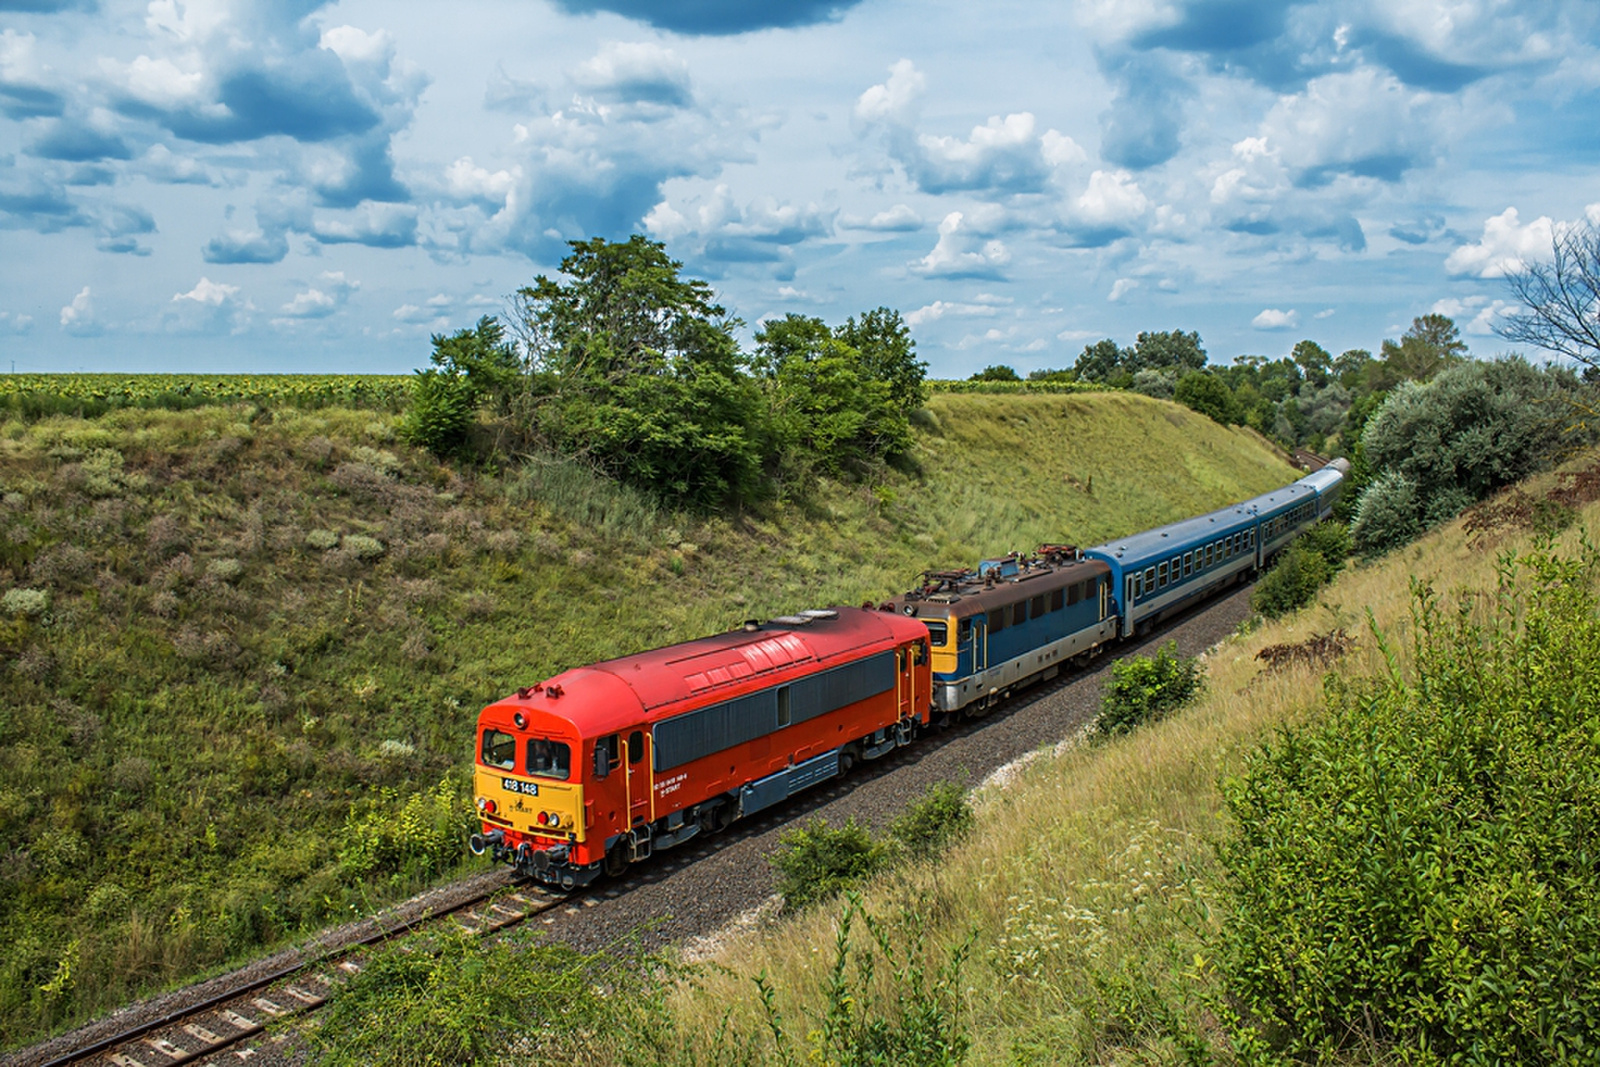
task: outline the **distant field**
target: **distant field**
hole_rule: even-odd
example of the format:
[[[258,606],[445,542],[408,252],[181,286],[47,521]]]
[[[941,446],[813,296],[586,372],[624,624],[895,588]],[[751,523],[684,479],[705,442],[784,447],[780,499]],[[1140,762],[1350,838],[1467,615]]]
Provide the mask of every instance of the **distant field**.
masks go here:
[[[121,407],[187,408],[212,404],[250,403],[317,407],[333,405],[398,410],[410,396],[411,375],[304,374],[267,375],[129,374],[0,374],[0,409],[32,416],[61,413],[95,414]]]

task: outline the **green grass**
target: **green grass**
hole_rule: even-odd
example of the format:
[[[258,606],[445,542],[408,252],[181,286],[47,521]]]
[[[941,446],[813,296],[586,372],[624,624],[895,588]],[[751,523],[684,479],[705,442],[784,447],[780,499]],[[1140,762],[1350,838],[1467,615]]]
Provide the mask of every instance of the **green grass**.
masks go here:
[[[0,1032],[11,1046],[360,912],[476,864],[464,852],[471,725],[482,704],[568,667],[807,607],[880,598],[913,584],[918,572],[1052,539],[1088,543],[1258,493],[1295,476],[1257,441],[1169,404],[1118,394],[1013,396],[939,394],[930,403],[917,448],[918,475],[886,471],[875,484],[818,484],[803,505],[702,519],[686,516],[565,462],[497,472],[455,469],[397,441],[392,411],[253,402],[179,410],[127,406],[93,417],[0,415],[0,593],[12,607],[0,615]]]

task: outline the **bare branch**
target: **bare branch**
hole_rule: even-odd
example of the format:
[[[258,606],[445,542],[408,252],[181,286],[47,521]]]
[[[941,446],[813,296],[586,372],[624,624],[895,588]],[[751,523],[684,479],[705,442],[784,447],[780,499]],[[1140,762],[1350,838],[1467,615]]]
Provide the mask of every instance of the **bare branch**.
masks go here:
[[[1545,264],[1523,262],[1518,269],[1506,275],[1506,283],[1521,307],[1496,326],[1496,332],[1507,340],[1544,349],[1589,367],[1600,368],[1600,231],[1588,223],[1558,229],[1552,239],[1552,262]]]

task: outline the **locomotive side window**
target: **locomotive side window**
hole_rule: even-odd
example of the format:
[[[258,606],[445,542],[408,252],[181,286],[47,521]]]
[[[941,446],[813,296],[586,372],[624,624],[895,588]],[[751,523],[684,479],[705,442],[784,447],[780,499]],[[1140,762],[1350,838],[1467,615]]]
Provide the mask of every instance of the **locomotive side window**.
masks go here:
[[[1036,619],[1042,617],[1046,612],[1046,596],[1042,594],[1033,598],[1031,602],[1030,612],[1032,617]]]
[[[1051,595],[1050,611],[1057,611],[1062,609],[1064,605],[1064,589],[1057,589]]]
[[[1028,606],[1026,601],[1019,601],[1011,607],[1011,619],[1012,625],[1022,625],[1028,620]]]
[[[566,780],[570,774],[570,747],[562,742],[540,739],[530,739],[527,744],[527,757],[526,774],[562,780]]]
[[[1067,588],[1067,604],[1075,604],[1079,602],[1081,598],[1081,590],[1080,583],[1074,583]]]
[[[943,621],[924,620],[929,633],[932,646],[939,647],[944,646],[948,639],[948,631],[947,624]]]
[[[1007,621],[1008,610],[1003,608],[993,610],[988,613],[988,629],[991,635],[998,633],[1005,629]]]
[[[485,765],[496,767],[503,770],[513,770],[516,742],[514,736],[492,729],[484,731],[482,742],[482,761]]]
[[[642,732],[635,730],[628,737],[628,752],[630,764],[636,764],[643,758],[644,750],[644,737]]]
[[[597,740],[595,751],[595,777],[602,780],[609,775],[610,771],[616,768],[620,762],[620,747],[618,735],[614,734]]]
[[[958,642],[964,644],[969,641],[972,635],[972,622],[971,618],[962,618],[959,623],[958,636]]]

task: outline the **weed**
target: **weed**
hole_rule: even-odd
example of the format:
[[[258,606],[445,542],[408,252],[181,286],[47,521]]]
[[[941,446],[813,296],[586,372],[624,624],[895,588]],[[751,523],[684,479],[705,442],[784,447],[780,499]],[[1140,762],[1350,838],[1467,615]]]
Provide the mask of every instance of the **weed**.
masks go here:
[[[1159,649],[1154,657],[1139,655],[1125,657],[1114,664],[1094,730],[1100,738],[1117,735],[1158,719],[1189,702],[1199,693],[1202,683],[1198,659],[1178,654],[1176,641],[1170,641]]]

